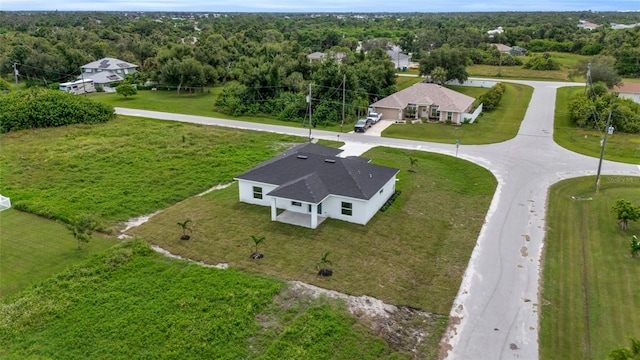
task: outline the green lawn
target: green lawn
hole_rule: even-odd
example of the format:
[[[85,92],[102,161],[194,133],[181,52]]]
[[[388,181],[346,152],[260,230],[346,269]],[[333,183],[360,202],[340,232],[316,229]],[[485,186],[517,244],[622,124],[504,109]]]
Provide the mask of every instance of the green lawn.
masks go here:
[[[515,137],[523,119],[533,91],[531,87],[519,84],[505,83],[506,89],[499,106],[493,112],[483,112],[473,124],[465,124],[458,126],[437,123],[411,124],[394,124],[383,132],[383,136],[389,137],[455,144],[457,138],[464,144],[485,144],[501,142]],[[476,97],[488,89],[458,86],[454,86],[453,89],[474,97]]]
[[[600,158],[601,148],[600,142],[605,135],[600,131],[593,129],[579,128],[575,126],[569,118],[568,109],[568,105],[571,95],[576,92],[584,91],[584,87],[562,87],[557,90],[555,111],[554,134],[554,141],[563,147],[575,152],[594,157]],[[640,164],[640,136],[637,134],[628,134],[616,132],[611,136],[608,136],[605,151],[605,159],[609,160],[636,164]]]
[[[540,359],[605,359],[612,349],[628,345],[627,336],[640,337],[640,317],[636,314],[640,305],[640,292],[637,287],[640,276],[640,258],[630,258],[629,245],[632,233],[640,235],[640,222],[631,223],[628,232],[619,231],[615,214],[610,210],[617,199],[625,199],[640,206],[640,177],[602,177],[599,194],[594,191],[594,176],[563,181],[553,186],[550,191],[547,238],[545,245],[540,340]]]
[[[354,359],[400,359],[409,357],[393,352],[383,340],[372,335],[352,317],[335,305],[319,302],[304,303],[298,299],[289,299],[289,303],[273,301],[285,284],[276,279],[243,273],[236,270],[221,270],[169,259],[157,254],[142,241],[129,241],[91,258],[0,304],[0,356],[4,359],[151,359]]]
[[[450,309],[494,192],[497,183],[489,171],[463,160],[443,155],[377,147],[363,155],[377,163],[402,169],[396,186],[403,192],[389,210],[379,213],[365,226],[329,219],[314,230],[270,221],[270,208],[238,202],[237,185],[184,201],[164,211],[131,232],[135,235],[185,257],[212,263],[228,263],[234,268],[277,276],[284,279],[295,279],[354,295],[370,295],[389,303],[407,305],[446,316]],[[332,278],[326,279],[317,277],[315,265],[326,251],[330,251],[335,274]],[[249,260],[252,247],[251,235],[267,237],[263,247],[265,258],[258,262]],[[181,229],[175,224],[188,218],[193,221],[193,240],[180,241]],[[409,156],[418,160],[418,172],[409,173]]]
[[[110,123],[24,131],[2,135],[3,151],[0,155],[4,189],[3,194],[11,197],[16,207],[37,210],[53,218],[66,218],[82,213],[94,214],[113,229],[118,228],[118,221],[164,209],[149,222],[132,232],[175,253],[210,263],[227,262],[236,269],[303,281],[355,295],[367,294],[397,305],[408,305],[436,314],[424,324],[426,337],[418,350],[428,358],[436,358],[435,350],[446,325],[446,319],[493,195],[497,183],[489,171],[463,160],[436,154],[381,148],[372,150],[365,155],[378,163],[402,169],[397,185],[403,192],[391,208],[376,215],[366,227],[330,219],[314,230],[271,222],[268,208],[238,203],[236,185],[199,197],[190,197],[214,185],[228,182],[236,175],[303,139],[286,136],[137,118],[120,117]],[[317,278],[315,265],[325,251],[330,251],[336,275],[329,279]],[[258,262],[249,260],[251,249],[251,235],[266,236],[267,240],[263,247],[266,258]],[[192,220],[192,241],[178,241],[181,230],[176,223],[188,219]],[[32,257],[22,265],[26,272],[41,265],[40,257]],[[409,156],[418,160],[418,172],[409,173]],[[64,226],[47,232],[52,238],[63,232],[68,240]],[[46,266],[47,274],[34,272],[34,280],[52,274]],[[45,221],[34,217],[20,228],[31,227],[31,221]],[[69,249],[75,249],[75,243],[69,239]],[[31,241],[41,244],[41,239],[35,236]],[[15,284],[19,289],[27,284]]]
[[[568,76],[568,70],[544,70],[546,71],[526,69],[521,66],[502,66],[502,67],[490,65],[474,65],[466,67],[470,77],[499,78],[532,80],[551,81],[566,81]]]
[[[411,77],[407,76],[400,76],[396,78],[396,82],[397,90],[400,91],[405,89],[425,79],[422,77],[415,76]]]
[[[92,253],[112,246],[118,242],[96,233],[91,241],[78,250],[76,241],[63,224],[12,209],[0,212],[0,300],[5,298],[41,280],[59,272],[71,265],[88,258]]]
[[[138,109],[203,116],[268,124],[286,126],[296,126],[303,127],[302,123],[279,120],[265,116],[234,116],[214,111],[214,105],[218,94],[222,91],[222,87],[216,87],[204,91],[190,94],[184,92],[178,95],[176,91],[168,91],[164,90],[152,91],[145,90],[139,91],[137,95],[125,98],[115,93],[95,93],[88,95],[94,100],[116,107],[133,108]],[[340,131],[340,124],[329,126],[324,126],[320,125],[318,127],[328,131]]]
[[[570,74],[577,64],[579,60],[589,58],[586,56],[569,53],[549,52],[552,59],[560,63],[562,69],[556,70],[544,70],[546,71],[526,69],[521,66],[504,66],[482,65],[474,65],[466,67],[470,77],[485,77],[498,78],[502,77],[512,79],[520,79],[550,81],[566,81],[569,79],[579,81],[579,79],[573,79]],[[525,63],[530,59],[531,53],[529,56],[518,57]]]
[[[82,214],[90,214],[98,220],[103,230],[112,230],[128,219],[157,211],[221,183],[228,183],[238,174],[280,152],[293,143],[302,143],[304,139],[290,136],[244,131],[176,122],[120,116],[107,124],[83,125],[15,132],[0,135],[2,150],[0,154],[0,175],[3,183],[2,194],[10,197],[14,207],[47,217],[64,221]]]

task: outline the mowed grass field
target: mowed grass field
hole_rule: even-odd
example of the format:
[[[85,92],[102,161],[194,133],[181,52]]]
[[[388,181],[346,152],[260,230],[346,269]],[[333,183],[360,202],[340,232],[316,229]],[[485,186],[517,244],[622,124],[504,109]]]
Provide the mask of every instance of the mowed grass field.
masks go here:
[[[329,219],[324,222],[315,230],[271,221],[269,207],[239,203],[237,185],[184,201],[151,218],[148,222],[132,230],[131,233],[178,255],[212,264],[227,263],[234,268],[273,275],[289,280],[299,280],[353,295],[369,295],[397,305],[406,305],[437,314],[448,314],[481,227],[496,186],[496,180],[487,170],[463,160],[432,153],[384,148],[375,148],[363,155],[378,164],[399,168],[397,188],[403,192],[386,212],[380,212],[365,226]],[[316,265],[327,250],[333,263],[334,275],[330,278],[318,278]],[[261,247],[266,257],[256,262],[249,258],[253,250],[251,235],[267,238]],[[192,240],[179,241],[182,231],[176,223],[191,218],[193,227]],[[409,172],[409,156],[418,160],[418,170],[414,173]]]
[[[381,339],[374,336],[336,303],[289,298],[277,299],[286,284],[277,279],[244,273],[236,270],[221,270],[167,258],[154,252],[143,241],[127,241],[92,257],[0,304],[0,357],[4,359],[286,359],[408,359],[409,355],[396,353]]]
[[[568,107],[572,94],[579,92],[584,91],[584,87],[562,87],[557,90],[555,111],[554,134],[554,141],[560,145],[572,151],[586,155],[599,158],[601,151],[601,141],[604,136],[603,130],[576,127],[569,118]],[[608,160],[629,163],[640,164],[640,135],[636,134],[629,134],[618,132],[614,132],[614,134],[607,137],[604,158]]]
[[[83,245],[82,250],[77,250],[77,242],[63,224],[13,209],[0,211],[0,300],[4,299],[33,284],[62,271],[72,264],[80,262],[88,258],[94,252],[108,248],[119,242],[111,238],[97,233],[89,243]]]
[[[590,58],[587,56],[569,53],[553,52],[548,52],[553,60],[558,62],[562,67],[558,70],[536,70],[526,69],[522,66],[504,66],[482,65],[474,65],[466,67],[470,77],[508,78],[513,79],[520,79],[550,81],[565,81],[569,80],[576,81],[581,81],[582,77],[573,77],[571,73],[580,60]],[[523,56],[519,57],[525,65],[528,62],[531,56],[536,55],[541,56],[542,54],[531,53],[530,56]]]
[[[612,205],[619,199],[624,199],[640,206],[640,177],[602,177],[599,194],[594,191],[595,177],[587,177],[562,181],[551,188],[547,219],[548,231],[545,245],[540,338],[540,359],[605,359],[613,348],[629,346],[628,336],[640,338],[640,317],[636,314],[640,304],[638,284],[640,277],[640,258],[630,258],[630,238],[634,234],[640,235],[640,223],[631,221],[628,232],[620,231]]]
[[[461,143],[466,145],[475,144],[487,144],[501,142],[515,137],[523,119],[533,92],[531,87],[519,84],[505,83],[506,90],[498,107],[491,112],[483,112],[479,118],[472,124],[465,124],[457,126],[435,123],[411,124],[394,124],[383,131],[383,136],[397,138],[427,141],[432,142],[456,144],[456,139],[460,139]],[[454,90],[476,98],[488,89],[460,86],[449,86]]]

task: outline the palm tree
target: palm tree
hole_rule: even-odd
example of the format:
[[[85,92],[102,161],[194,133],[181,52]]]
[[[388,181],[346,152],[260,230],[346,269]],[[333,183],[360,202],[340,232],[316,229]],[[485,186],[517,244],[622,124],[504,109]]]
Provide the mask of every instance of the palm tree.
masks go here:
[[[316,266],[316,267],[319,271],[318,270],[318,275],[323,276],[331,276],[333,272],[332,271],[328,266],[332,265],[332,263],[328,258],[330,252],[325,252],[321,259]]]
[[[409,156],[410,163],[410,167],[409,171],[412,172],[416,172],[415,167],[417,167],[417,165],[418,159],[410,157]]]
[[[251,235],[251,237],[255,245],[255,251],[251,256],[252,259],[259,259],[264,257],[264,255],[263,254],[258,252],[258,245],[265,241],[266,239],[264,236],[259,238],[253,235]]]
[[[182,222],[178,222],[177,225],[181,227],[183,231],[183,235],[179,238],[182,240],[189,240],[190,238],[190,236],[186,234],[186,232],[187,230],[192,231],[188,226],[188,225],[191,221],[190,219],[186,219],[186,220]]]

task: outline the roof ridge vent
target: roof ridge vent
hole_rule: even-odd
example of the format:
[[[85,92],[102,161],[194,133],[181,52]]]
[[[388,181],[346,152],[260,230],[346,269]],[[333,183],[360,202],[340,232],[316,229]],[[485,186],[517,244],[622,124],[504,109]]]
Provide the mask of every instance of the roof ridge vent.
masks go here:
[[[324,161],[324,162],[329,163],[334,163],[337,161],[334,159],[330,159],[326,158]]]
[[[306,159],[309,157],[306,155],[297,155],[297,158],[300,159]]]

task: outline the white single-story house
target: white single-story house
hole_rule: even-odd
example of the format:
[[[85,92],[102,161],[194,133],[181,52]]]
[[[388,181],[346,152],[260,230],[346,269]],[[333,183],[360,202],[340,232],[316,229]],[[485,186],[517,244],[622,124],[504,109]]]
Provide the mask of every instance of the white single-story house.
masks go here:
[[[382,119],[399,120],[415,120],[424,119],[433,121],[444,122],[450,121],[453,124],[463,124],[465,117],[471,117],[469,113],[475,100],[474,98],[455,91],[434,83],[427,83],[421,82],[391,95],[370,105],[374,112],[382,114]]]
[[[285,222],[315,228],[328,217],[364,225],[370,220],[395,192],[396,175],[400,170],[369,163],[369,159],[353,156],[343,158],[337,156],[342,150],[311,143],[306,143],[290,149],[277,156],[258,165],[235,178],[239,184],[239,200],[246,203],[271,207],[271,220]],[[278,209],[285,210],[278,215]]]
[[[114,58],[104,58],[81,66],[82,74],[78,76],[77,80],[83,80],[92,79],[96,87],[109,87],[110,84],[114,82],[123,80],[126,75],[136,73],[138,65],[133,64]]]
[[[636,103],[640,103],[640,83],[627,82],[620,85],[614,86],[613,91],[618,93],[618,97],[630,99]]]

